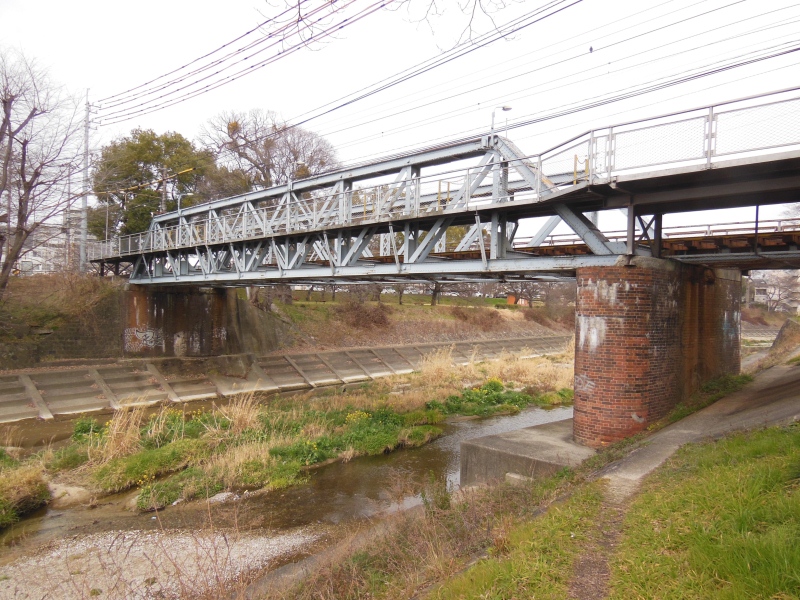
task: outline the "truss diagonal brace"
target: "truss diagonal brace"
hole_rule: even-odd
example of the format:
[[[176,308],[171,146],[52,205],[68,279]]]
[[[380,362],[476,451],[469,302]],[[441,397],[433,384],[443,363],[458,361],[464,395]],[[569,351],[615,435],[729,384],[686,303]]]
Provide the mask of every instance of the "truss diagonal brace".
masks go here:
[[[454,219],[439,218],[435,223],[422,242],[407,262],[414,263],[424,261],[433,249],[435,245],[442,237]]]
[[[564,204],[559,203],[552,205],[558,216],[584,241],[592,252],[596,255],[609,255],[617,253],[610,246],[609,240],[599,230],[599,229],[580,212],[575,212]]]
[[[495,141],[495,145],[497,149],[508,163],[510,168],[514,168],[534,190],[541,189],[542,193],[549,188],[555,187],[554,183],[541,173],[541,182],[539,180],[539,176],[536,169],[529,164],[529,161],[517,147],[507,140],[496,136]],[[545,183],[545,186],[540,186],[538,183]]]
[[[548,220],[532,238],[526,246],[527,248],[540,247],[561,221],[561,217],[557,215],[553,215]]]

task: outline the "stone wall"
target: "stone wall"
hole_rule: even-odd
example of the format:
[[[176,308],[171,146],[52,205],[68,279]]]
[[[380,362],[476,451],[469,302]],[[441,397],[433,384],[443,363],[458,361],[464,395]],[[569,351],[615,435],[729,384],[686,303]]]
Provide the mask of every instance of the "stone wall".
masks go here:
[[[638,257],[629,265],[578,269],[577,277],[574,434],[577,441],[596,448],[632,435],[664,416],[677,404],[697,389],[701,383],[727,373],[738,373],[740,364],[739,344],[741,277],[739,271],[713,270],[683,265],[672,261]]]

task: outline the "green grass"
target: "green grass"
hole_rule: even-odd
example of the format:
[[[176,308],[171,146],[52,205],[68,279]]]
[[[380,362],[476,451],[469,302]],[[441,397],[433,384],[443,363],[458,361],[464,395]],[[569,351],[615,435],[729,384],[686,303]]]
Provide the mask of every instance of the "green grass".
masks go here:
[[[162,508],[180,499],[185,500],[190,500],[196,497],[211,497],[224,489],[223,485],[209,476],[200,468],[193,467],[187,469],[164,481],[155,482],[142,486],[137,501],[137,509],[144,511]]]
[[[426,406],[430,410],[440,411],[445,414],[455,414],[471,416],[489,416],[497,414],[512,414],[532,404],[543,406],[551,406],[571,403],[574,395],[573,391],[567,388],[557,391],[548,392],[532,396],[522,392],[507,390],[501,381],[496,379],[490,379],[480,387],[464,390],[461,394],[448,396],[443,402],[437,401],[428,402]]]
[[[499,556],[490,557],[448,581],[432,593],[430,597],[444,600],[473,598],[477,599],[540,598],[562,599],[567,597],[567,589],[574,562],[581,552],[601,507],[602,488],[600,483],[596,482],[579,488],[566,502],[553,505],[541,516],[514,527],[495,551]]]
[[[712,598],[729,599],[762,598],[786,599],[800,597],[800,439],[800,427],[794,426],[733,435],[720,441],[686,446],[648,480],[629,511],[618,552],[612,563],[611,598]]]
[[[671,412],[666,419],[667,424],[676,422],[695,412],[712,404],[723,397],[738,390],[742,389],[745,385],[753,380],[753,376],[746,374],[739,375],[726,375],[706,383],[702,385],[699,391],[694,394],[687,402],[679,404]]]
[[[154,479],[168,473],[178,471],[193,463],[197,463],[208,457],[209,453],[208,446],[199,440],[181,439],[158,448],[148,449],[127,456],[114,459],[103,465],[94,471],[93,476],[96,485],[104,492],[118,492],[137,485],[146,485]]]

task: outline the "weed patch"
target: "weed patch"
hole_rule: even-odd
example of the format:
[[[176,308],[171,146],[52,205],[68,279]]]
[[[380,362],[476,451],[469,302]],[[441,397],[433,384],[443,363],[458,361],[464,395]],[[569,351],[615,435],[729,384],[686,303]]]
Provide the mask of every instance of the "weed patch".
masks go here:
[[[166,445],[162,447],[141,451],[132,455],[113,459],[96,470],[94,474],[95,483],[103,492],[118,492],[137,485],[147,485],[154,479],[168,473],[180,470],[187,466],[192,460],[197,460],[208,455],[208,447],[199,440],[184,439]]]

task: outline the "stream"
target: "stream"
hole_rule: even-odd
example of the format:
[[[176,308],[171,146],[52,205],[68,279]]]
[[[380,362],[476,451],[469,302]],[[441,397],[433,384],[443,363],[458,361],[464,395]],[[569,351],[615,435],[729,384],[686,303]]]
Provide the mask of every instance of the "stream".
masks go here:
[[[144,531],[164,528],[194,530],[207,526],[211,518],[215,527],[235,526],[241,530],[279,533],[306,527],[324,529],[417,505],[422,501],[411,489],[432,478],[439,480],[445,477],[450,487],[457,487],[460,478],[459,449],[462,441],[572,417],[572,407],[546,409],[530,407],[515,415],[453,421],[443,425],[444,436],[422,447],[378,456],[357,458],[347,463],[337,462],[312,470],[307,482],[280,491],[250,494],[237,501],[214,505],[213,511],[203,502],[183,503],[157,513],[134,513],[128,507],[136,491],[101,498],[95,508],[83,507],[58,510],[46,507],[0,534],[0,565],[7,564],[47,543],[61,538],[115,531]]]

